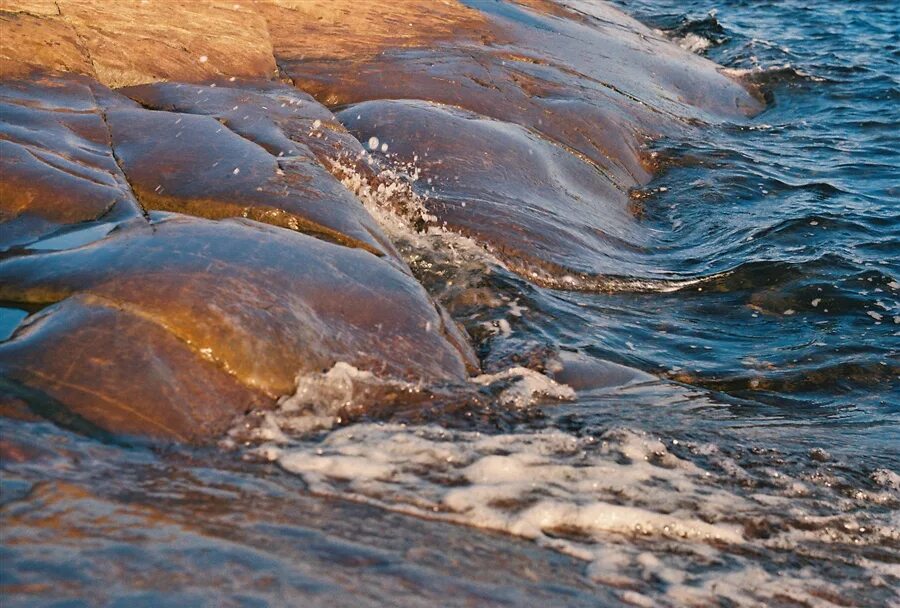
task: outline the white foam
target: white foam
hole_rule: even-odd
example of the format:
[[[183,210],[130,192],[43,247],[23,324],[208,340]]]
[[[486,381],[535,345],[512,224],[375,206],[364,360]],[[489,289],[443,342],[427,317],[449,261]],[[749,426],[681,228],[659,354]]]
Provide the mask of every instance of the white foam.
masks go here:
[[[332,159],[331,171],[340,177],[342,184],[358,198],[405,257],[406,261],[412,268],[438,272],[444,279],[443,284],[458,290],[469,284],[480,284],[485,276],[499,269],[506,269],[505,264],[492,254],[489,247],[476,242],[470,238],[447,229],[438,222],[438,218],[429,212],[425,203],[427,199],[415,191],[413,186],[419,180],[420,172],[414,162],[380,170],[374,183],[356,169],[355,163],[342,159]],[[440,293],[432,293],[440,301]]]
[[[567,401],[575,399],[576,395],[574,390],[565,384],[561,384],[538,372],[524,367],[514,367],[495,374],[484,374],[471,379],[475,383],[486,386],[502,381],[512,379],[514,380],[510,386],[502,391],[499,396],[499,401],[506,406],[524,407],[530,405],[539,397]]]
[[[708,49],[711,45],[711,40],[693,33],[689,33],[682,38],[676,39],[676,43],[682,48],[692,53],[699,54]]]
[[[483,528],[523,537],[588,562],[587,574],[599,583],[629,589],[634,595],[622,600],[643,605],[698,604],[727,600],[738,606],[762,605],[781,597],[812,605],[828,605],[819,592],[846,593],[846,583],[826,579],[807,568],[772,573],[761,568],[753,554],[763,551],[795,551],[801,546],[827,555],[833,542],[890,542],[898,536],[890,518],[876,526],[843,514],[815,515],[829,504],[810,503],[811,481],[771,471],[772,487],[758,487],[755,493],[735,493],[733,484],[750,479],[751,474],[712,444],[690,446],[691,459],[674,454],[660,438],[627,428],[610,429],[597,436],[577,436],[557,430],[537,430],[494,435],[439,427],[367,423],[333,430],[320,441],[269,442],[257,452],[302,478],[313,492],[349,498],[404,513]],[[876,474],[890,504],[896,504],[898,476],[885,468]],[[773,533],[764,539],[748,535],[746,525],[759,520],[774,521]],[[891,565],[866,563],[861,559],[855,561],[874,577],[892,577]],[[481,382],[495,382],[518,373],[547,388],[546,381],[517,369],[481,378]],[[635,586],[636,581],[658,580],[661,584]],[[848,505],[831,505],[836,512],[848,509]],[[697,564],[713,564],[711,568],[696,568]]]
[[[419,392],[423,387],[405,381],[380,378],[368,371],[364,371],[344,362],[336,362],[332,368],[323,373],[301,374],[296,378],[296,390],[292,395],[281,397],[275,411],[262,413],[257,425],[249,429],[248,439],[283,444],[290,442],[290,437],[302,436],[313,432],[329,429],[342,422],[341,413],[359,403],[369,401],[373,393],[388,387],[396,391]],[[244,421],[232,431],[231,436],[246,436],[248,422]]]

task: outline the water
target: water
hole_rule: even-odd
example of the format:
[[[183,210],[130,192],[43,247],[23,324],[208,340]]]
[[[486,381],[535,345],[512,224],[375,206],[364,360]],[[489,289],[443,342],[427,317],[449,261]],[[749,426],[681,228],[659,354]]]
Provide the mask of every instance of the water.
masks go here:
[[[627,11],[730,69],[744,71],[765,91],[770,107],[755,118],[710,129],[702,140],[657,142],[663,172],[633,199],[644,228],[655,237],[640,255],[653,276],[655,289],[589,293],[541,289],[506,271],[465,240],[448,234],[416,235],[382,217],[421,280],[467,325],[487,366],[478,401],[432,412],[423,419],[405,416],[341,425],[333,413],[366,382],[344,367],[308,381],[304,392],[273,414],[249,421],[218,449],[155,451],[80,437],[41,422],[2,420],[2,585],[11,605],[87,598],[113,604],[304,605],[653,605],[882,606],[900,603],[900,105],[900,9],[892,2],[734,2],[718,7],[699,1],[641,0],[621,3]],[[578,389],[578,395],[542,376],[504,372],[531,363],[552,377],[559,359],[593,371],[587,384],[570,374],[556,378]]]

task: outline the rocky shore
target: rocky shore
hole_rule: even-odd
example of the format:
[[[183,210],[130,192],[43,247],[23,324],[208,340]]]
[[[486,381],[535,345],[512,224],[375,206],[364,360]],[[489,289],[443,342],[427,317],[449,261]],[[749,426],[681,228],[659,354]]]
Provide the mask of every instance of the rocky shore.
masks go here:
[[[30,313],[0,346],[0,411],[8,416],[46,416],[72,428],[197,443],[217,439],[241,413],[274,407],[279,397],[293,393],[298,378],[346,363],[367,374],[422,386],[463,386],[481,367],[466,330],[418,282],[373,213],[394,213],[410,223],[410,230],[444,229],[467,236],[534,283],[568,289],[599,289],[610,275],[626,274],[645,238],[628,193],[650,179],[656,163],[646,150],[648,141],[761,109],[761,103],[740,83],[610,6],[576,0],[511,2],[292,0],[109,3],[100,0],[0,1],[0,303]],[[358,190],[392,192],[382,168],[413,167],[420,179],[404,182],[406,195],[362,201]],[[411,214],[408,197],[422,206]]]

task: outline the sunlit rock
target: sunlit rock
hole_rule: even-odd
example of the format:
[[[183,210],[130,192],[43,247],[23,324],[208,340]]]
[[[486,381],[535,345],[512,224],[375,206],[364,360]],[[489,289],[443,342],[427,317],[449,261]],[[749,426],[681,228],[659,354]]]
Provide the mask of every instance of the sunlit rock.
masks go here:
[[[130,311],[120,303],[88,295],[80,295],[68,299],[32,317],[13,340],[0,344],[0,373],[4,378],[2,392],[23,399],[32,411],[74,429],[89,432],[111,431],[119,434],[138,435],[176,441],[198,441],[217,436],[226,430],[236,416],[270,401],[259,391],[248,387],[212,361],[205,360],[187,343],[138,311]]]
[[[94,76],[94,69],[86,52],[82,47],[74,28],[63,20],[57,18],[54,4],[52,14],[40,12],[40,5],[29,2],[28,13],[3,12],[7,6],[6,2],[0,2],[0,77],[5,78],[21,78],[29,76],[35,69],[56,70]]]
[[[415,385],[460,384],[479,367],[467,337],[416,281],[361,199],[370,204],[416,207],[413,229],[429,223],[469,235],[531,281],[568,289],[586,277],[648,274],[640,259],[649,237],[629,211],[628,190],[647,182],[655,166],[645,152],[648,141],[757,111],[761,105],[742,85],[608,5],[570,1],[477,2],[260,0],[251,2],[133,2],[0,0],[0,89],[3,168],[0,208],[0,300],[33,312],[0,347],[5,398],[8,403],[47,403],[100,429],[194,441],[218,434],[235,415],[294,392],[298,375],[324,373],[338,364]],[[378,172],[398,162],[420,172],[412,191],[381,181]],[[340,108],[342,126],[325,106]]]
[[[474,357],[415,280],[392,264],[363,250],[336,245],[315,238],[242,220],[216,222],[171,215],[148,226],[123,229],[96,243],[73,250],[16,257],[0,261],[0,300],[49,304],[80,294],[160,327],[189,348],[195,357],[212,363],[248,389],[272,398],[293,392],[297,374],[320,372],[341,361],[381,376],[426,384],[463,382]],[[21,331],[0,347],[0,359],[7,370],[13,364],[36,370],[36,364],[27,363],[18,344],[30,334]],[[52,369],[44,375],[24,376],[27,385],[40,390],[58,376]],[[130,380],[153,391],[155,377],[135,374]],[[88,363],[89,345],[69,362],[74,368]],[[114,394],[117,387],[111,382],[104,390]],[[54,330],[65,333],[64,323]]]
[[[249,1],[243,4],[231,2],[160,1],[108,2],[99,0],[61,0],[35,3],[30,0],[1,0],[0,10],[18,13],[39,13],[43,25],[64,23],[74,30],[83,53],[89,57],[98,81],[109,86],[116,87],[168,79],[199,81],[222,75],[270,78],[276,68],[265,20]]]
[[[181,212],[208,218],[245,217],[318,236],[350,246],[361,247],[379,255],[395,253],[392,245],[359,201],[326,169],[326,164],[344,156],[355,160],[363,152],[359,143],[347,133],[330,112],[308,96],[286,86],[258,81],[213,87],[166,83],[122,89],[145,106],[166,111],[131,110],[111,111],[107,114],[116,153],[133,187],[146,208]],[[167,133],[165,137],[147,138],[147,132]]]
[[[686,132],[697,124],[737,118],[761,109],[761,103],[741,84],[722,74],[715,64],[684,50],[607,4],[570,3],[572,8],[541,2],[528,2],[529,7],[500,2],[472,4],[483,20],[478,36],[460,27],[455,36],[429,45],[401,44],[377,54],[348,57],[342,54],[296,55],[272,37],[279,63],[296,84],[327,104],[342,107],[341,118],[362,142],[376,137],[398,161],[422,165],[437,221],[473,237],[504,256],[524,276],[555,287],[599,286],[609,274],[654,277],[654,269],[634,266],[648,235],[628,213],[628,190],[649,182],[654,165],[645,148],[652,139]],[[422,105],[399,104],[344,106],[374,100],[421,100],[470,111],[473,115]]]

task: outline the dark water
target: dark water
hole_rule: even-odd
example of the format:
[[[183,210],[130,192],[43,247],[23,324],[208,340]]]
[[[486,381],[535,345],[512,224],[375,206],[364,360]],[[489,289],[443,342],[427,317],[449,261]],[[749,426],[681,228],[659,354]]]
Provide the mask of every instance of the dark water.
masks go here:
[[[595,294],[538,289],[505,270],[455,267],[413,242],[404,248],[420,278],[466,322],[492,372],[558,351],[562,358],[611,361],[654,375],[633,377],[629,385],[583,389],[574,402],[549,403],[496,427],[467,424],[456,415],[417,426],[394,421],[362,422],[316,435],[266,442],[292,426],[286,412],[270,417],[245,449],[161,452],[97,442],[44,424],[3,421],[1,582],[6,606],[70,602],[64,605],[649,605],[885,606],[900,603],[900,171],[900,5],[892,2],[679,2],[621,2],[625,10],[730,69],[743,70],[766,94],[770,107],[754,119],[712,127],[702,140],[657,142],[665,170],[634,201],[655,244],[644,252],[644,266],[670,283],[657,291]],[[448,279],[483,288],[484,299],[466,304],[456,301]]]
[[[745,71],[768,92],[769,109],[748,123],[728,126],[704,141],[668,142],[661,152],[680,159],[648,189],[644,204],[648,229],[657,230],[659,245],[650,253],[655,263],[679,277],[704,278],[699,285],[664,296],[626,297],[603,301],[601,315],[627,320],[603,334],[604,351],[627,351],[628,363],[659,368],[669,375],[755,402],[771,404],[809,424],[879,425],[896,421],[900,402],[900,302],[900,9],[892,2],[736,2],[710,12],[711,3],[627,2],[625,8],[645,21],[681,37],[699,35],[711,43],[705,54],[722,65]],[[630,320],[650,314],[655,320],[637,327]]]

